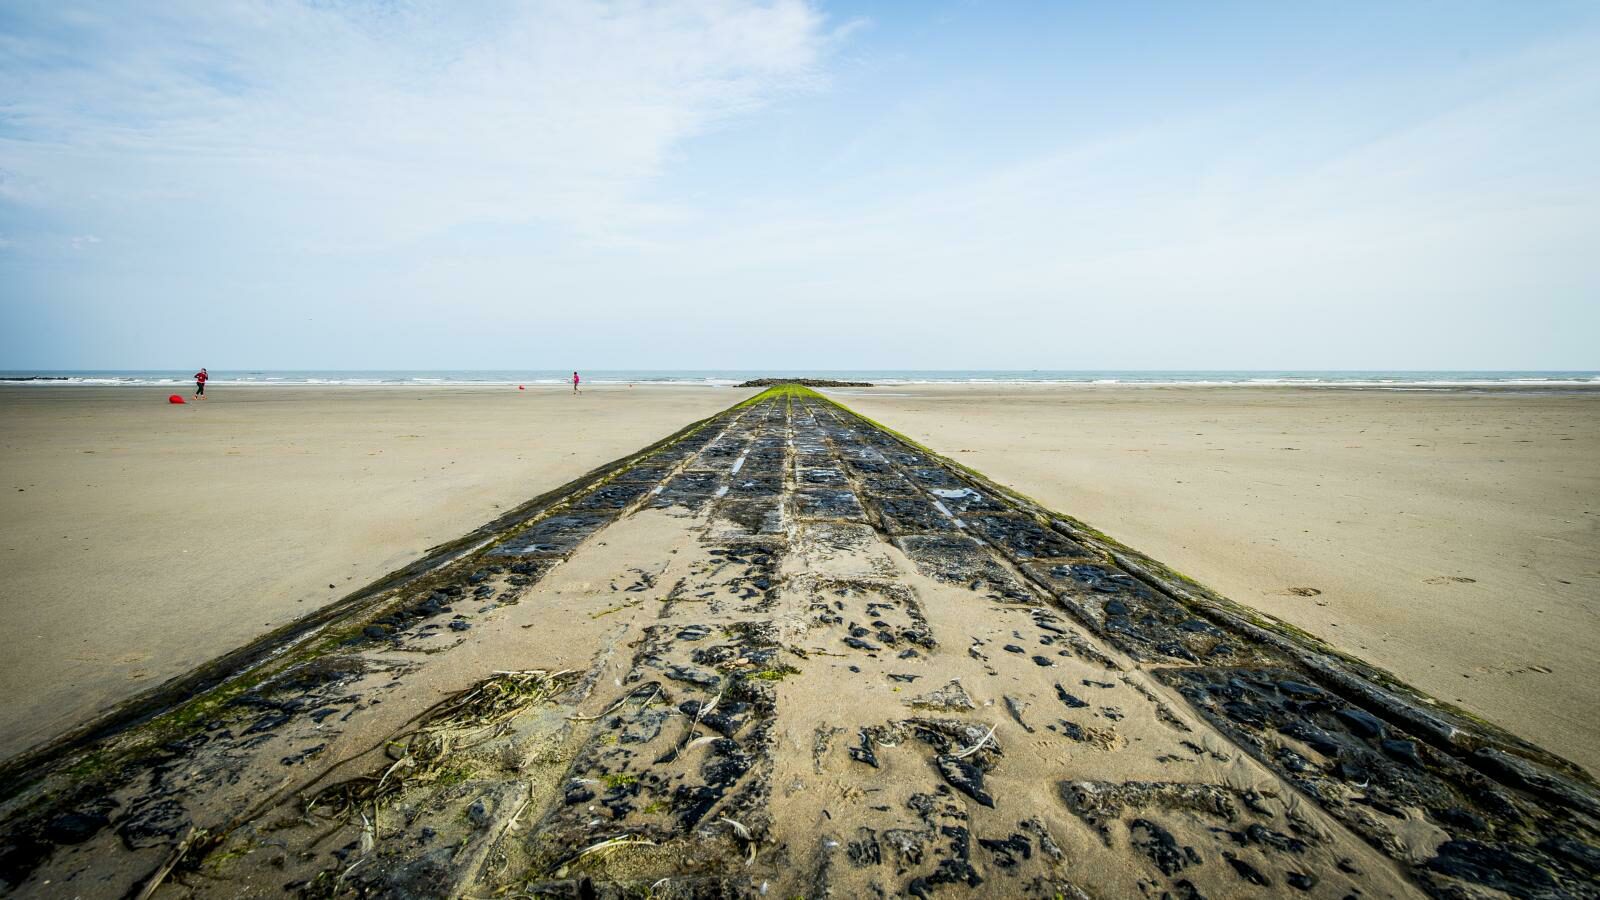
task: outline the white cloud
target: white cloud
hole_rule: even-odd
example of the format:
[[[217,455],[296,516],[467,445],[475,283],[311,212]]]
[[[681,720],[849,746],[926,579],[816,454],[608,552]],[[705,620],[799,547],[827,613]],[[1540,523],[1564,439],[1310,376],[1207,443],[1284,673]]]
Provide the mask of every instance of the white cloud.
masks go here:
[[[148,365],[195,342],[265,365],[502,365],[570,355],[612,365],[771,364],[764,341],[782,324],[787,363],[858,365],[1522,365],[1592,359],[1599,270],[1589,250],[1600,204],[1599,41],[1592,32],[1503,44],[1489,57],[1324,73],[1165,102],[1114,55],[1076,68],[1031,50],[1037,66],[1075,75],[1041,93],[957,40],[900,33],[845,60],[832,53],[846,32],[801,0],[637,0],[633,2],[221,4],[190,2],[0,12],[0,228],[13,240],[0,288],[0,335],[53,330],[81,357]],[[180,335],[144,310],[213,308]],[[903,67],[885,63],[905,41],[929,59]],[[88,249],[88,235],[106,242],[63,267],[44,257]],[[0,354],[43,353],[38,342],[16,337]],[[989,108],[1014,110],[1009,128],[988,129]],[[1199,47],[1187,67],[1216,65],[1218,50]],[[828,86],[823,102],[784,102]]]
[[[828,38],[822,17],[804,0],[669,0],[615,3],[546,1],[530,3],[268,3],[108,4],[36,10],[25,35],[0,38],[0,80],[6,81],[8,134],[0,146],[6,198],[67,217],[118,216],[126,227],[154,209],[180,210],[200,230],[217,221],[319,250],[368,250],[480,222],[541,222],[595,236],[653,214],[635,195],[673,146],[722,119],[760,106],[779,93],[811,85]]]

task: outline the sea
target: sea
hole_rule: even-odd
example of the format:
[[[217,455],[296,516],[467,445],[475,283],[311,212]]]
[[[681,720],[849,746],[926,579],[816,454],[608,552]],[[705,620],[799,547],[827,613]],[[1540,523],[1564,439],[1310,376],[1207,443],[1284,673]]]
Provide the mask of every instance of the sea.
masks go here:
[[[732,386],[748,380],[767,377],[806,377],[848,381],[866,381],[878,385],[945,384],[1210,385],[1259,385],[1364,387],[1402,390],[1524,387],[1551,389],[1600,387],[1600,371],[1362,370],[859,370],[597,370],[580,372],[583,381],[592,384],[681,385]],[[570,383],[570,370],[342,370],[218,369],[210,371],[210,384],[217,386],[349,386],[466,387]],[[0,370],[0,384],[31,385],[137,386],[174,386],[192,383],[191,370]]]

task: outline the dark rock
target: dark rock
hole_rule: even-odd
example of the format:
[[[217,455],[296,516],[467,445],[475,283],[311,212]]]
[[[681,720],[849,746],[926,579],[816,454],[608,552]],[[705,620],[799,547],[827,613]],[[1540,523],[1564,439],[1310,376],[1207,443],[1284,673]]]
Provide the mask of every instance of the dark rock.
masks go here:
[[[1281,732],[1306,744],[1318,753],[1335,758],[1340,752],[1340,744],[1331,734],[1309,723],[1296,721],[1288,723],[1280,728]]]
[[[1174,891],[1172,895],[1175,900],[1207,900],[1204,896],[1190,880],[1182,879],[1173,883]]]
[[[1292,680],[1283,680],[1276,683],[1278,690],[1289,696],[1301,699],[1310,699],[1322,697],[1323,693],[1320,689]]]
[[[808,387],[825,387],[829,388],[844,387],[873,387],[873,383],[807,378],[760,378],[744,382],[735,386],[739,388],[768,387],[783,385],[796,385]]]
[[[995,858],[995,864],[1002,869],[1015,868],[1020,862],[1032,858],[1032,846],[1028,839],[1019,833],[1004,839],[988,839],[982,838],[978,839],[979,846],[991,852]]]
[[[470,623],[459,619],[450,621],[449,628],[454,631],[463,631],[468,630],[472,627]]]
[[[1283,834],[1258,823],[1253,823],[1247,827],[1242,836],[1247,842],[1269,847],[1276,850],[1295,853],[1303,853],[1307,848],[1304,842],[1296,838]]]
[[[1541,895],[1554,889],[1553,879],[1542,868],[1505,849],[1471,840],[1452,840],[1439,845],[1436,856],[1426,862],[1427,868],[1445,875],[1476,883],[1517,897]]]
[[[950,785],[984,806],[994,808],[994,799],[984,789],[983,772],[973,764],[946,754],[942,754],[935,758],[935,763],[940,773]]]
[[[1541,841],[1539,847],[1554,856],[1593,875],[1600,875],[1600,849],[1568,837],[1558,836]]]
[[[1058,697],[1068,708],[1087,708],[1089,704],[1076,696],[1066,691],[1060,684],[1056,684],[1055,687]]]
[[[680,784],[674,789],[672,803],[673,812],[681,827],[687,829],[693,827],[701,821],[723,793],[707,785],[692,785]]]
[[[1249,863],[1229,853],[1223,853],[1226,859],[1240,878],[1256,885],[1265,887],[1271,885],[1270,879]]]
[[[719,709],[718,711],[704,715],[700,720],[701,724],[723,736],[729,738],[735,737],[749,722],[749,717],[736,709],[731,708],[726,710]],[[745,704],[735,704],[741,707]]]
[[[1380,742],[1380,747],[1390,756],[1408,763],[1413,766],[1419,768],[1423,768],[1423,762],[1418,754],[1417,745],[1413,740],[1386,739]]]
[[[858,839],[848,842],[846,846],[846,854],[852,864],[858,867],[874,866],[882,863],[882,852],[874,831],[866,827],[862,827],[857,829]]]
[[[1035,655],[1030,658],[1036,665],[1042,667],[1054,667],[1054,662],[1047,657],[1039,655]]]
[[[1348,707],[1335,713],[1336,717],[1340,719],[1350,730],[1355,735],[1365,738],[1381,738],[1384,733],[1383,723],[1373,715],[1361,709],[1353,707]]]
[[[739,748],[738,744],[730,739],[723,738],[713,742],[711,746],[714,757],[702,765],[701,774],[709,785],[722,791],[746,774],[755,761],[750,755]]]
[[[1450,807],[1433,811],[1434,818],[1440,822],[1457,828],[1476,833],[1482,833],[1488,829],[1487,823],[1483,818],[1468,810],[1460,807]]]
[[[1173,835],[1160,825],[1143,818],[1136,818],[1129,823],[1131,845],[1152,861],[1163,874],[1171,876],[1199,859],[1191,859],[1195,852],[1188,848],[1180,849]]]
[[[1293,887],[1302,891],[1309,891],[1319,882],[1314,874],[1290,871],[1286,873],[1286,880]]]

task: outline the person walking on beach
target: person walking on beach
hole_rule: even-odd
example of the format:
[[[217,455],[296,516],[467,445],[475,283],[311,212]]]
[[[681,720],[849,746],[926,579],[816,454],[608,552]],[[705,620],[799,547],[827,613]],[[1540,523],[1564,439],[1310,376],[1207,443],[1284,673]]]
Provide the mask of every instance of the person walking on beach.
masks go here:
[[[579,388],[580,378],[578,372],[574,371],[572,375],[572,380],[573,390],[575,394],[579,393]]]
[[[195,399],[204,399],[205,385],[209,377],[206,368],[202,367],[194,376],[196,387]]]

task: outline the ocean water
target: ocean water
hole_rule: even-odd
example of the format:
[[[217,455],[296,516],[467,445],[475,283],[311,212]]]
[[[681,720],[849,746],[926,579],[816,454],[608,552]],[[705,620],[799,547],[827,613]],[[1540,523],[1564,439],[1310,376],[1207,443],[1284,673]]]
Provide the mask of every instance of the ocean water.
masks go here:
[[[579,372],[586,384],[687,384],[729,386],[760,377],[808,377],[870,382],[883,385],[937,383],[1055,383],[1123,385],[1296,385],[1426,389],[1431,388],[1600,386],[1600,371],[1380,371],[1242,370],[1189,371],[1117,370],[598,370]],[[294,385],[446,387],[569,383],[571,371],[543,370],[216,370],[211,371],[211,384],[218,386]],[[192,370],[0,370],[0,383],[35,385],[171,386],[192,384]]]

